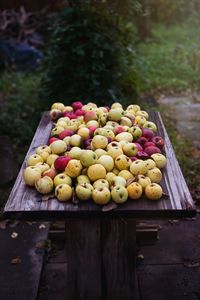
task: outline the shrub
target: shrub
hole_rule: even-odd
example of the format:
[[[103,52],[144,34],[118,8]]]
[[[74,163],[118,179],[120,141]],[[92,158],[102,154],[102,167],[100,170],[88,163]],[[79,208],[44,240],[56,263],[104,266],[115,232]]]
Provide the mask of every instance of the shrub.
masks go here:
[[[61,13],[59,13],[53,25],[50,29],[50,36],[44,73],[42,81],[42,93],[47,105],[55,101],[71,101],[75,100],[90,101],[98,101],[98,104],[108,104],[113,101],[119,99],[123,101],[135,100],[138,90],[139,82],[133,67],[133,62],[135,58],[133,44],[135,37],[133,26],[123,20],[123,18],[110,13],[102,6],[83,6],[67,8]]]

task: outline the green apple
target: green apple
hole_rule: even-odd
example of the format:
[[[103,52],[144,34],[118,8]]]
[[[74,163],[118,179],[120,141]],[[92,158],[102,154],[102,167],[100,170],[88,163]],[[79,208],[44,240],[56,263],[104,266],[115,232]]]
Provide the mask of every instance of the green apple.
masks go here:
[[[83,150],[79,147],[75,146],[73,147],[72,147],[68,153],[68,157],[69,156],[72,158],[76,159],[80,159],[80,158],[82,151],[85,151]]]
[[[128,195],[130,199],[134,200],[139,199],[142,195],[143,189],[141,185],[137,182],[133,182],[127,186]]]
[[[67,175],[64,173],[60,173],[55,176],[53,182],[54,180],[54,185],[55,187],[59,185],[64,183],[70,185],[70,186],[72,185],[72,181],[71,177]]]
[[[64,111],[65,105],[63,103],[59,102],[56,102],[52,104],[51,109],[57,109],[61,111]]]
[[[111,110],[112,109],[120,108],[123,109],[122,105],[120,105],[122,104],[118,102],[114,102],[111,106]]]
[[[134,177],[132,173],[130,171],[126,170],[121,170],[118,175],[118,176],[123,177],[126,181],[130,179],[133,179]]]
[[[149,170],[154,168],[155,166],[156,168],[156,164],[154,160],[150,158],[146,160],[145,159],[146,168]]]
[[[142,116],[146,119],[148,119],[149,116],[147,112],[143,110],[140,110],[136,112],[136,116]]]
[[[36,153],[40,155],[40,154],[44,152],[49,152],[47,153],[51,154],[51,148],[47,145],[42,145],[36,148]]]
[[[105,149],[108,144],[108,140],[105,136],[101,135],[95,135],[92,140],[91,143],[91,145],[94,150],[97,149]]]
[[[90,180],[88,176],[86,175],[79,175],[76,180],[77,180],[77,184],[90,183]]]
[[[107,154],[106,150],[102,149],[96,149],[95,152],[96,153],[98,158],[99,158],[103,155],[107,155]]]
[[[126,202],[128,198],[128,192],[126,188],[124,186],[120,185],[115,185],[117,186],[114,186],[111,192],[111,196],[113,201],[116,203],[120,204]]]
[[[160,182],[162,178],[162,174],[159,168],[155,167],[155,168],[148,170],[147,175],[151,180],[152,183],[158,183]]]
[[[122,117],[120,121],[120,125],[125,126],[131,127],[132,126],[132,122],[129,118],[124,116],[125,117]]]
[[[71,159],[68,163],[65,169],[65,173],[69,176],[73,178],[74,178],[78,177],[81,173],[83,167],[82,166],[81,162],[79,160],[75,159]]]
[[[132,142],[133,141],[133,137],[131,133],[127,132],[122,132],[118,134],[117,134],[115,138],[117,142],[118,141],[119,142],[123,140],[128,142]]]
[[[118,175],[114,177],[111,184],[112,186],[121,185],[125,187],[127,182],[126,183],[126,179]]]
[[[108,119],[112,121],[116,121],[116,122],[120,121],[124,114],[124,112],[122,108],[120,107],[116,108],[114,108],[109,110],[108,115]]]
[[[81,127],[83,128],[79,128],[77,132],[77,134],[83,138],[84,139],[85,139],[89,138],[90,134],[90,132],[89,128],[85,127]]]
[[[139,175],[139,174],[143,175],[147,173],[147,168],[145,162],[142,160],[138,159],[138,160],[132,162],[132,164],[130,166],[130,172],[134,175]]]
[[[65,128],[61,126],[55,126],[51,131],[51,136],[58,136],[61,132],[65,130]]]
[[[152,154],[151,157],[155,162],[157,168],[158,167],[160,169],[164,168],[166,166],[167,160],[165,156],[163,154],[159,153],[154,153],[156,154]]]
[[[120,155],[115,158],[115,168],[116,166],[118,170],[125,170],[129,169],[130,166],[132,162],[130,158],[123,154]]]
[[[162,197],[163,191],[161,186],[156,183],[153,183],[149,185],[145,188],[145,194],[148,199],[153,200],[158,200]]]
[[[81,164],[85,167],[88,167],[96,163],[98,158],[96,153],[94,151],[90,150],[83,150],[80,156],[80,160]]]
[[[112,172],[108,172],[106,175],[105,179],[109,182],[109,186],[111,186],[113,182],[113,179],[117,176]]]
[[[98,188],[105,187],[109,188],[109,182],[105,179],[100,179],[96,180],[93,184],[93,188],[95,189]]]
[[[148,128],[152,130],[154,132],[158,131],[157,130],[157,127],[155,123],[150,121],[146,121],[143,125],[144,128]]]
[[[135,113],[141,109],[139,105],[133,104],[132,104],[127,107],[128,112],[129,110],[133,110]]]
[[[72,187],[65,183],[58,185],[55,189],[55,194],[58,200],[62,202],[66,202],[70,200],[72,197],[73,192]]]
[[[138,150],[137,146],[133,143],[125,143],[122,147],[124,154],[128,156],[136,156],[138,152]]]
[[[88,167],[87,174],[90,180],[92,181],[96,181],[96,180],[105,178],[106,174],[106,169],[102,165],[97,163],[97,164],[92,165]]]
[[[93,188],[91,184],[87,183],[81,183],[83,184],[78,184],[75,189],[76,197],[77,195],[78,199],[83,201],[91,199],[92,195]]]
[[[134,142],[135,141],[142,136],[142,131],[139,126],[135,125],[131,127],[128,129],[128,132],[132,134],[133,138]]]
[[[107,172],[112,171],[112,170],[114,167],[114,162],[113,158],[109,155],[102,155],[98,160],[97,162],[104,166]]]
[[[36,181],[41,178],[41,173],[42,173],[40,169],[38,167],[34,166],[28,166],[24,171],[23,175],[25,183],[26,183],[26,185],[30,186],[34,186]]]
[[[52,166],[55,161],[59,156],[56,154],[50,154],[47,159],[46,162],[49,166]]]
[[[138,175],[137,178],[137,182],[142,186],[143,190],[146,186],[151,184],[151,179],[149,177],[142,175]]]
[[[117,156],[118,158],[118,156],[123,154],[123,152],[122,148],[117,146],[118,147],[111,147],[107,150],[107,154],[109,155],[114,159],[116,159]]]
[[[81,146],[82,138],[80,135],[76,134],[75,134],[71,136],[69,141],[70,145],[74,147],[74,146],[79,147]]]
[[[35,187],[38,192],[42,194],[50,194],[48,193],[52,192],[54,186],[53,181],[49,176],[45,176],[40,178],[35,182]]]
[[[44,160],[43,159],[40,155],[36,154],[33,154],[29,156],[27,160],[27,166],[33,166],[40,162],[43,163]]]
[[[98,188],[93,190],[92,193],[92,198],[95,203],[100,205],[104,205],[108,203],[110,201],[111,195],[109,189],[106,187],[101,187],[103,188]]]
[[[42,162],[44,163],[40,162],[35,165],[35,166],[39,168],[40,169],[42,173],[48,170],[49,168],[50,170],[50,166],[46,163]]]
[[[58,140],[54,141],[54,142],[50,144],[50,149],[51,147],[52,154],[61,154],[65,152],[66,150],[66,143],[62,140]]]

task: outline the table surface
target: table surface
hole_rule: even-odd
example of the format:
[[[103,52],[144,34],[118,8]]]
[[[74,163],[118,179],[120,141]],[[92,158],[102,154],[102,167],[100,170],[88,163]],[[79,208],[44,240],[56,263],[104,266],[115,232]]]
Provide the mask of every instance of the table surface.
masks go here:
[[[23,172],[26,165],[27,157],[35,152],[36,148],[42,144],[47,144],[53,124],[50,119],[49,112],[45,112],[42,117],[33,139],[13,188],[4,209],[4,216],[22,219],[43,220],[48,220],[72,218],[116,218],[153,219],[171,218],[194,217],[196,213],[195,207],[191,196],[175,155],[170,141],[162,120],[160,113],[156,112],[149,112],[149,119],[157,124],[158,130],[158,134],[164,138],[165,142],[164,153],[167,158],[167,166],[162,170],[163,178],[161,182],[165,195],[158,201],[151,201],[146,199],[144,195],[140,200],[129,200],[125,203],[113,209],[112,204],[102,208],[91,201],[75,203],[70,202],[66,203],[61,203],[55,198],[49,199],[48,201],[42,200],[42,196],[33,188],[26,186],[23,179]]]

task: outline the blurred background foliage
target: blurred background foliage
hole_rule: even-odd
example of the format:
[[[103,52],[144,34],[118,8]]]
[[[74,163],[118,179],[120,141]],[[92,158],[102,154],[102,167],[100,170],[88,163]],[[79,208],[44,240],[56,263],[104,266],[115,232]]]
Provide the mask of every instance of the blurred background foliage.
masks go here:
[[[27,11],[43,10],[47,5],[45,24],[42,29],[44,44],[41,48],[45,58],[37,70],[15,71],[11,68],[5,68],[0,74],[0,123],[1,135],[7,135],[12,141],[19,163],[21,164],[39,121],[42,111],[50,108],[51,103],[58,101],[69,103],[74,100],[95,101],[99,104],[108,104],[117,100],[126,105],[134,102],[141,103],[141,106],[152,108],[152,103],[148,102],[149,97],[142,97],[146,93],[155,99],[163,93],[168,94],[174,94],[187,93],[192,90],[199,91],[200,81],[200,41],[199,20],[200,0],[98,0],[87,0],[33,1],[4,1],[0,2],[0,10],[11,9],[18,11],[22,4]],[[177,136],[174,126],[167,127],[177,150],[179,160],[187,177],[192,162],[185,159],[188,155],[188,143],[183,142],[182,138]],[[17,27],[21,26],[19,21]],[[1,25],[0,34],[3,27]]]

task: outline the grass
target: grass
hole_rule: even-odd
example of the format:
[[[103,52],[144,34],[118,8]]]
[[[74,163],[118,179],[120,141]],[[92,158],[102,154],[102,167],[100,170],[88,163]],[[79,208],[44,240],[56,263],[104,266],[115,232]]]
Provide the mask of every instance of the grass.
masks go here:
[[[6,72],[1,74],[0,79],[0,107],[1,111],[0,120],[1,135],[7,135],[12,141],[14,150],[17,154],[18,162],[21,163],[27,150],[34,133],[36,127],[41,114],[40,107],[41,107],[40,100],[38,95],[40,79],[40,73],[22,73]]]
[[[199,21],[195,19],[196,20],[185,22],[187,23],[165,27],[163,24],[154,24],[152,32],[152,38],[146,42],[138,45],[136,52],[138,58],[136,62],[136,70],[140,75],[142,83],[141,92],[147,91],[155,93],[165,92],[170,93],[181,93],[192,90],[198,90],[200,85],[200,40]]]

